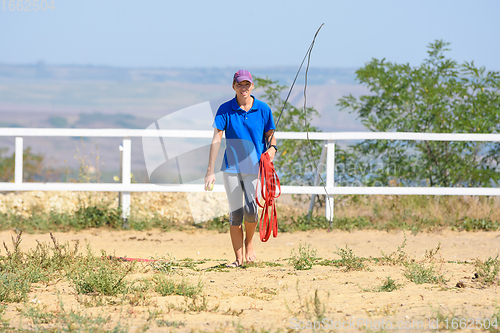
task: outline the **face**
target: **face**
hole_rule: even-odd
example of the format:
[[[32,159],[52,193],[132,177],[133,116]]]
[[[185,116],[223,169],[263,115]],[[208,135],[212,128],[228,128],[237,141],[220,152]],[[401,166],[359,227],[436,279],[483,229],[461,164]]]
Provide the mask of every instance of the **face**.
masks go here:
[[[249,97],[254,87],[254,84],[248,81],[243,81],[239,83],[235,82],[233,84],[233,88],[236,92],[236,94],[244,98],[245,98]]]

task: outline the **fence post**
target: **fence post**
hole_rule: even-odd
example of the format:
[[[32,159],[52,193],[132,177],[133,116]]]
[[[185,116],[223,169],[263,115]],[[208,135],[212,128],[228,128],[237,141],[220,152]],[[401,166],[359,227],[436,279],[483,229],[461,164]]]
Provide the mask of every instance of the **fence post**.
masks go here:
[[[21,184],[23,181],[23,137],[16,137],[15,140],[15,184]]]
[[[334,186],[334,181],[335,159],[335,144],[333,140],[329,140],[327,144],[327,158],[326,168],[327,166],[326,175],[326,187],[329,192],[326,196],[325,205],[325,216],[328,221],[332,221],[334,216],[334,196],[330,193]]]
[[[119,146],[120,164],[119,165],[119,182],[122,183],[123,177],[122,178],[123,168],[123,144],[122,142]],[[122,205],[122,191],[118,192],[118,204],[121,209]]]
[[[324,143],[322,149],[320,158],[319,163],[317,166],[317,168],[316,172],[313,186],[318,186],[320,178],[322,171],[322,165],[324,168],[324,164],[326,153],[327,145],[328,144]],[[309,208],[308,217],[310,218],[312,215],[315,203],[316,195],[317,194],[312,194],[310,203]]]
[[[123,143],[123,155],[122,172],[121,176],[123,185],[131,185],[131,138],[124,138]],[[123,191],[121,194],[121,199],[122,217],[125,221],[129,218],[130,214],[130,207],[131,201],[130,192]]]

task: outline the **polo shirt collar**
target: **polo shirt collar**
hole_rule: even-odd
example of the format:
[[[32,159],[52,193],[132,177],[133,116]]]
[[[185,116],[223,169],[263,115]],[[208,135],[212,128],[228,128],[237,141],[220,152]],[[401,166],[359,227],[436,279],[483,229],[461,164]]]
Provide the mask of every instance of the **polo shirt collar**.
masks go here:
[[[239,110],[245,112],[245,111],[241,109],[237,101],[237,99],[238,98],[234,97],[231,103],[233,110]],[[249,110],[246,112],[254,111],[258,109],[258,101],[252,94],[251,97],[253,97],[254,101],[252,106],[250,110]]]

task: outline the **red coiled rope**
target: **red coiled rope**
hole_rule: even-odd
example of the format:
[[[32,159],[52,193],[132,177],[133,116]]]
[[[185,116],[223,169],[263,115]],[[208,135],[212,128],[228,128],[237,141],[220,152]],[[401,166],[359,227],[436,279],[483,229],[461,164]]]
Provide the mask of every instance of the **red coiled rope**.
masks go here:
[[[263,208],[259,224],[259,228],[260,238],[262,242],[267,242],[271,234],[271,230],[273,233],[273,237],[277,237],[278,231],[278,225],[275,201],[275,198],[279,197],[281,193],[280,182],[273,163],[270,158],[269,154],[265,153],[261,155],[259,169],[258,179],[260,179],[261,197],[264,201],[263,205],[260,204],[258,193],[259,187],[256,188],[256,201],[259,207]],[[278,187],[278,193],[276,190]]]

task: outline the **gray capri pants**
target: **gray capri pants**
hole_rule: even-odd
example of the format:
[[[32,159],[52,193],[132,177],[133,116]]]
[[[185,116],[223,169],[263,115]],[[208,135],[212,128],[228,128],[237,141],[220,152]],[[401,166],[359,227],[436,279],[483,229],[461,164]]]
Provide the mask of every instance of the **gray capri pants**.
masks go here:
[[[243,223],[243,217],[246,222],[253,223],[257,221],[258,217],[258,207],[255,200],[255,194],[258,183],[258,176],[254,174],[231,173],[223,172],[223,181],[228,200],[230,212],[230,225],[239,226]]]

